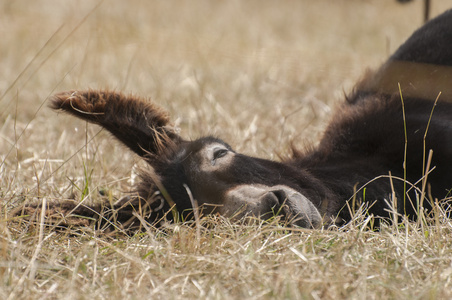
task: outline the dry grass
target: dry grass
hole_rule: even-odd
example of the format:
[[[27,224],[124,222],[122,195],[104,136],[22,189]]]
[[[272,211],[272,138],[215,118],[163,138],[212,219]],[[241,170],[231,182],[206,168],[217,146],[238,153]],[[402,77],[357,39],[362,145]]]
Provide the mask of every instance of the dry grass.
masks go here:
[[[275,223],[233,224],[222,218],[207,218],[199,234],[188,224],[171,225],[160,231],[150,231],[130,237],[118,234],[106,236],[87,228],[55,232],[50,228],[8,220],[5,212],[25,201],[51,201],[71,197],[95,202],[101,189],[113,198],[122,196],[134,182],[134,169],[140,161],[97,127],[48,111],[45,100],[52,93],[69,89],[109,88],[146,95],[168,109],[186,137],[214,134],[228,141],[239,151],[268,158],[286,154],[288,142],[293,141],[302,147],[316,141],[336,104],[368,67],[378,66],[422,22],[421,1],[400,7],[393,0],[211,1],[103,1],[96,9],[93,1],[4,1],[0,5],[0,192],[2,212],[0,250],[0,299],[93,299],[116,298],[139,299],[238,299],[242,298],[337,299],[389,298],[432,299],[452,297],[452,223],[437,212],[433,225],[407,223],[385,227],[377,233],[362,228],[367,219],[361,216],[344,228],[321,231],[287,229]],[[452,0],[434,1],[434,16],[451,6]]]

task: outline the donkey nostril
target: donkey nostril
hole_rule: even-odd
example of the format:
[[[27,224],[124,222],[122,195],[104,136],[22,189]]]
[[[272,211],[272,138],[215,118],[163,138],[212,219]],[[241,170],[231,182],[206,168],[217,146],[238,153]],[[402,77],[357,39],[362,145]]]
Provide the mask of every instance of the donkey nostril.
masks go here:
[[[284,215],[287,210],[287,206],[288,194],[283,190],[274,190],[268,193],[271,199],[271,211],[278,214],[279,215]]]
[[[275,190],[271,192],[277,199],[279,203],[279,205],[282,205],[287,201],[288,197],[287,193],[283,190]]]

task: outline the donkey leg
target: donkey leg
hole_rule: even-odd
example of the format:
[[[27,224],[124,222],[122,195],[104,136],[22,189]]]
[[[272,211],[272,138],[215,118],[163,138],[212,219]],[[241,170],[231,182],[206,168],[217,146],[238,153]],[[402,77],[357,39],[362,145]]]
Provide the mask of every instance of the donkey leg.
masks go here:
[[[22,219],[32,223],[39,223],[41,219],[41,215],[44,211],[44,218],[45,224],[57,227],[67,228],[68,227],[84,227],[92,225],[99,229],[137,230],[142,224],[143,220],[152,225],[164,216],[154,212],[160,209],[157,202],[146,201],[136,196],[127,196],[112,204],[107,201],[94,205],[86,205],[70,200],[66,200],[59,202],[51,202],[46,204],[44,209],[42,204],[34,204],[24,205],[16,208],[9,213],[11,219]]]

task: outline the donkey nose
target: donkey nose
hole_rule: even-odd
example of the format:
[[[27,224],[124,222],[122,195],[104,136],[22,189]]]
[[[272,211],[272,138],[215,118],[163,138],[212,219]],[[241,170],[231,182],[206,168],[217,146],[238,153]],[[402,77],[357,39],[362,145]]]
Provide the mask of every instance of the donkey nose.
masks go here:
[[[288,198],[288,196],[287,192],[281,189],[277,189],[279,190],[274,190],[270,192],[275,196],[277,200],[279,205],[284,205]]]
[[[272,190],[267,193],[267,198],[271,199],[272,209],[273,212],[278,212],[278,213],[287,217],[288,214],[291,215],[290,211],[291,209],[291,201],[290,197],[294,194],[289,192],[283,189],[274,189],[276,190]]]
[[[321,227],[322,219],[318,211],[315,207],[306,197],[299,193],[293,190],[283,187],[271,191],[272,196],[277,199],[278,203],[278,210],[280,210],[285,217],[292,220],[291,224],[297,225],[304,228],[316,228]]]
[[[244,216],[249,215],[260,216],[266,218],[270,217],[275,213],[279,214],[291,224],[306,228],[316,228],[321,227],[322,219],[316,207],[311,202],[311,201],[299,192],[287,186],[280,185],[276,186],[254,185],[240,185],[230,190],[226,193],[223,205],[221,207],[221,213],[227,216]]]

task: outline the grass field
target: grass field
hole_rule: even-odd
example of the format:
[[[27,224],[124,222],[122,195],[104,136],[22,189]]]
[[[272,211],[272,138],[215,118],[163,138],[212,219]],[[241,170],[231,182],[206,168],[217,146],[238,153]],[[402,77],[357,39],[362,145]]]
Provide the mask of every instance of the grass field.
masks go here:
[[[100,190],[117,199],[132,189],[140,160],[97,127],[49,110],[46,102],[49,94],[70,89],[108,88],[147,96],[168,110],[184,137],[191,138],[212,134],[224,139],[240,152],[276,160],[287,154],[290,141],[302,148],[316,142],[335,108],[368,67],[378,67],[422,22],[421,0],[402,6],[391,0],[209,1],[90,1],[0,0],[0,197],[1,201],[0,242],[0,299],[436,299],[450,299],[452,295],[452,223],[438,211],[432,223],[404,223],[385,226],[377,233],[362,225],[369,220],[361,216],[345,227],[326,230],[307,230],[284,227],[275,223],[233,224],[220,217],[206,218],[199,236],[190,224],[171,224],[161,231],[150,230],[133,236],[104,233],[85,228],[57,232],[41,225],[8,219],[7,212],[25,202],[54,201],[71,198],[96,202]],[[452,0],[433,0],[432,14],[436,15],[452,6]]]

